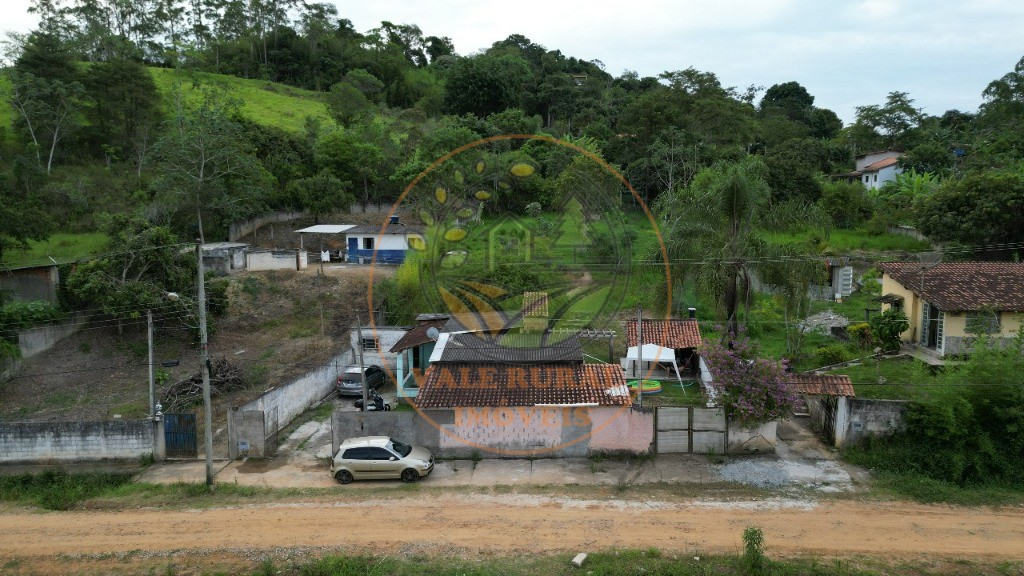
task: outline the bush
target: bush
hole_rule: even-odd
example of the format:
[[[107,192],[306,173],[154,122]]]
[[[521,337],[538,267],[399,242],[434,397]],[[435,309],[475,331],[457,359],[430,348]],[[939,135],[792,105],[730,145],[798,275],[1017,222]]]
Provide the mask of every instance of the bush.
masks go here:
[[[34,301],[30,302],[11,302],[0,308],[0,332],[20,329],[58,322],[64,319],[67,315],[55,304],[44,301]]]
[[[874,339],[870,325],[865,322],[848,325],[847,332],[852,342],[861,350],[867,350],[871,349]]]
[[[815,357],[821,366],[827,366],[837,364],[845,361],[849,359],[848,349],[844,346],[839,344],[832,344],[820,347],[815,350]]]
[[[902,310],[891,308],[881,314],[871,318],[870,323],[871,328],[883,350],[888,351],[899,350],[901,343],[900,335],[909,328],[909,321],[906,315]]]

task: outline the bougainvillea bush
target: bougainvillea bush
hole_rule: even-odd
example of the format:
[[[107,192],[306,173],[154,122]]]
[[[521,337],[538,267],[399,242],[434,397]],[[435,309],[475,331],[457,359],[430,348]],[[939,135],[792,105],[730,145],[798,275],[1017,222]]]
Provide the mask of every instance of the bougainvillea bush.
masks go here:
[[[785,363],[757,357],[756,349],[746,336],[740,335],[737,339],[721,343],[706,343],[698,350],[708,366],[713,379],[711,385],[717,389],[719,401],[729,419],[747,427],[754,427],[764,423],[782,418],[790,413],[797,399],[797,393],[794,385],[786,376]]]

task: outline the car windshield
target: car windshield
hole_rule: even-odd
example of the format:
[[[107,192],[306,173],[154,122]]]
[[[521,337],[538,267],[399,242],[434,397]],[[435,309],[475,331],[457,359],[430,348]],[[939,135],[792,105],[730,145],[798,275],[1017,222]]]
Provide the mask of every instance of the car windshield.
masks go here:
[[[407,456],[411,453],[412,447],[397,440],[392,439],[390,440],[393,450],[399,454],[403,457]]]

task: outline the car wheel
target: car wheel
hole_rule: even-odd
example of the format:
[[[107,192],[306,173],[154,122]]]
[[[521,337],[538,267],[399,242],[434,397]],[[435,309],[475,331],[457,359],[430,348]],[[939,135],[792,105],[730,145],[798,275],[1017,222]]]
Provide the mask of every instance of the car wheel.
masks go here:
[[[341,484],[347,484],[353,481],[353,477],[351,473],[345,470],[339,470],[335,475],[336,480]]]
[[[419,475],[417,471],[411,468],[403,470],[401,474],[401,478],[404,482],[411,483],[416,481],[419,479]]]

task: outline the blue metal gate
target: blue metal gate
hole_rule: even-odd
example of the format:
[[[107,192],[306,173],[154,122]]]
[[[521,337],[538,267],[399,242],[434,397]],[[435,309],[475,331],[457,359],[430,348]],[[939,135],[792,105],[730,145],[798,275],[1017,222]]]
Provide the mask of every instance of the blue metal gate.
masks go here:
[[[196,458],[198,454],[197,446],[196,419],[196,414],[165,414],[165,441],[167,458]]]

